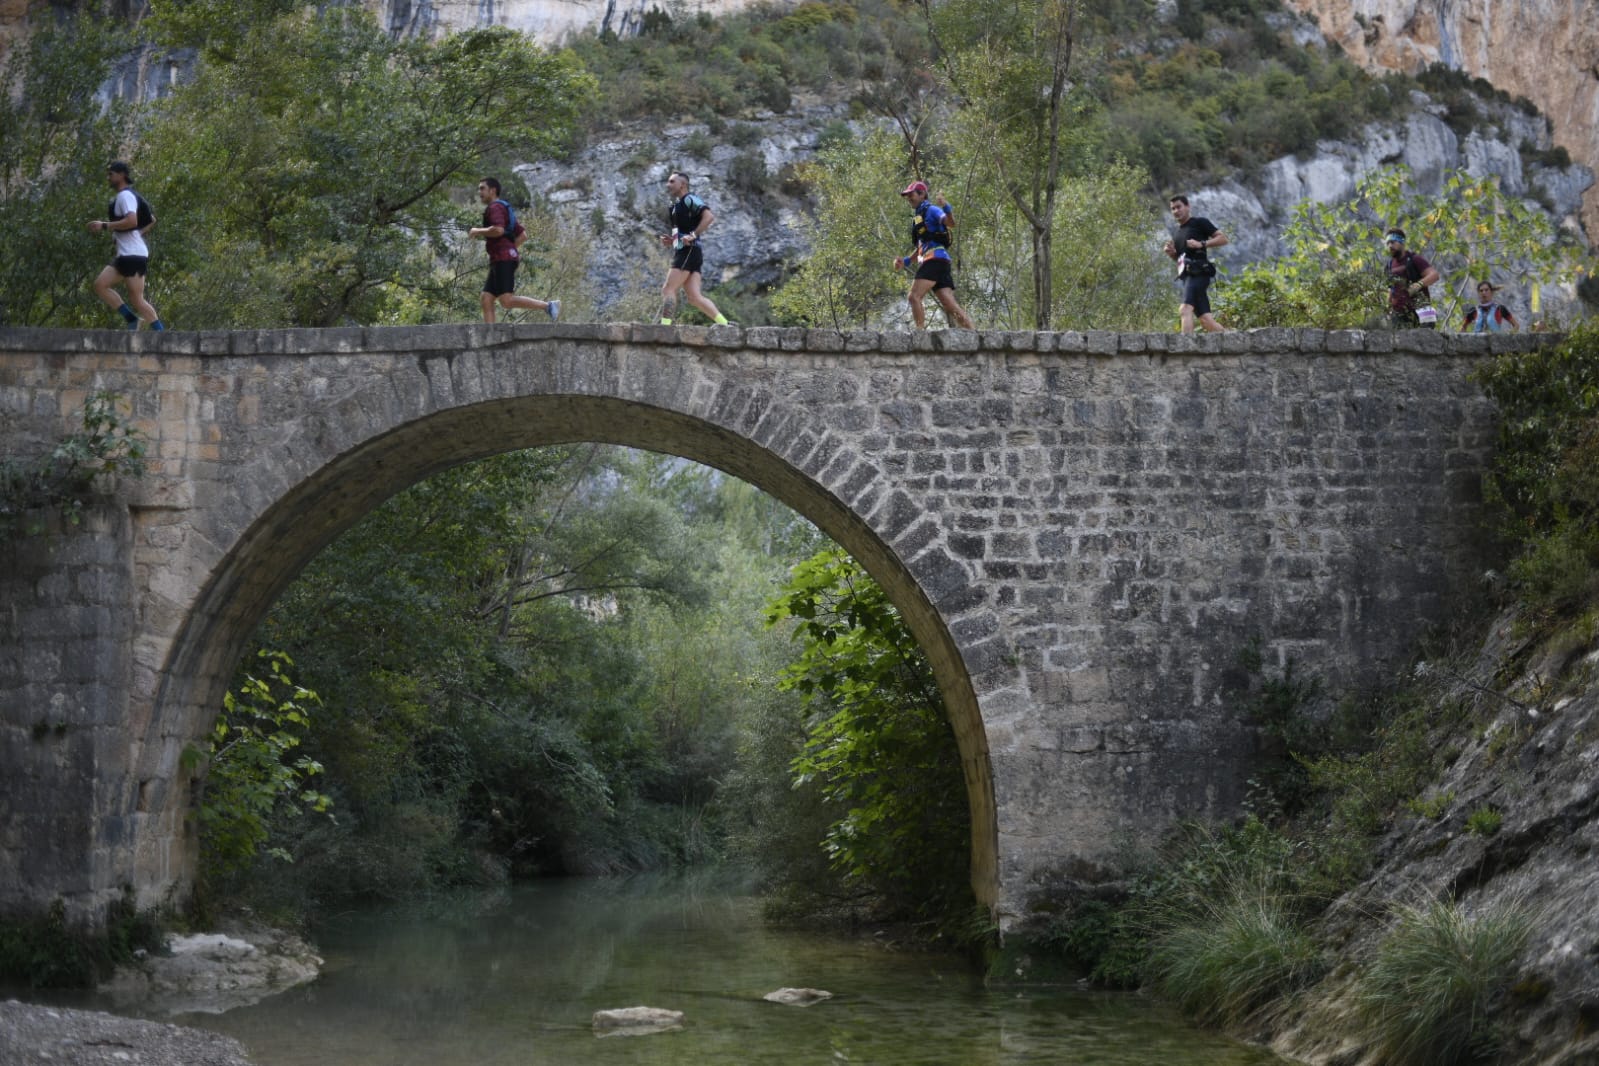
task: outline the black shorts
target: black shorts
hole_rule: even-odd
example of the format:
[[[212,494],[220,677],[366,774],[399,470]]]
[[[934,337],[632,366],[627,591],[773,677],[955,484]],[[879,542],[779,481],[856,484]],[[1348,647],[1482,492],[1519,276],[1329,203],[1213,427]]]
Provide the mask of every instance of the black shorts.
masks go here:
[[[702,271],[703,253],[697,241],[674,250],[671,265],[672,269],[696,273]]]
[[[1183,294],[1182,303],[1192,307],[1196,315],[1202,316],[1211,313],[1212,308],[1208,299],[1208,288],[1211,279],[1207,277],[1191,276],[1182,279],[1183,287]]]
[[[917,281],[929,280],[933,281],[933,290],[948,288],[953,290],[954,286],[952,266],[951,260],[939,257],[935,257],[922,262],[918,268],[915,277]]]
[[[513,293],[515,285],[515,275],[519,264],[518,260],[491,261],[487,279],[484,285],[483,291],[494,296]]]
[[[116,256],[111,265],[122,277],[127,278],[147,275],[148,261],[148,256]]]

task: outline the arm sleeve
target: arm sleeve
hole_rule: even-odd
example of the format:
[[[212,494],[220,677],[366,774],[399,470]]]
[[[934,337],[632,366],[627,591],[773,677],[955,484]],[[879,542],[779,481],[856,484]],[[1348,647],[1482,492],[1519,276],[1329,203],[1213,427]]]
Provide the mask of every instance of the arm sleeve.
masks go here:
[[[117,221],[129,214],[137,212],[137,200],[131,189],[124,189],[118,192],[113,205],[115,217],[112,221]]]

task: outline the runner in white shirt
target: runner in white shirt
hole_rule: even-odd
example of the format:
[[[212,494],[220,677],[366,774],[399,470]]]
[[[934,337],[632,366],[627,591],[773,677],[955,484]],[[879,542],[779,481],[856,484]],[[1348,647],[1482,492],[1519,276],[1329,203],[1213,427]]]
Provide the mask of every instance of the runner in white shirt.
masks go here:
[[[153,330],[165,330],[164,325],[144,294],[149,257],[149,249],[138,223],[138,198],[132,190],[128,163],[116,160],[107,167],[108,182],[116,193],[108,210],[109,220],[91,220],[87,225],[90,232],[111,232],[115,239],[115,258],[94,281],[94,290],[101,299],[120,314],[130,330],[136,330],[141,320],[148,323]],[[127,286],[127,301],[114,291],[118,284]]]

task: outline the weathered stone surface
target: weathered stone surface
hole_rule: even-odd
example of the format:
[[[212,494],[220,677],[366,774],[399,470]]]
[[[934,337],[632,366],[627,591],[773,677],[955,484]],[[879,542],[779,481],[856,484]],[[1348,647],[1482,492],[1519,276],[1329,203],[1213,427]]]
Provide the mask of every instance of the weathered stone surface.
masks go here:
[[[1269,331],[1180,347],[1175,336],[1124,345],[1116,334],[1044,334],[1029,352],[1008,334],[967,332],[940,352],[893,344],[930,335],[882,333],[884,351],[851,351],[857,335],[751,328],[736,347],[686,345],[677,329],[643,326],[590,338],[562,325],[275,332],[197,348],[193,337],[0,329],[1,453],[32,455],[72,426],[87,379],[126,398],[151,443],[151,473],[95,503],[82,530],[0,546],[0,826],[0,910],[63,897],[75,913],[94,916],[129,883],[147,905],[186,890],[195,861],[181,751],[206,733],[247,636],[288,581],[326,543],[395,492],[445,465],[502,451],[582,439],[645,447],[713,465],[768,491],[818,524],[879,579],[932,661],[961,749],[973,818],[973,886],[1006,926],[1024,917],[1037,896],[1104,872],[1123,836],[1159,832],[1175,818],[1229,815],[1241,801],[1256,737],[1230,705],[1224,679],[1241,646],[1258,636],[1270,661],[1293,661],[1336,685],[1368,682],[1403,657],[1416,630],[1449,614],[1454,591],[1476,581],[1477,477],[1493,438],[1493,411],[1466,375],[1485,350],[1450,334],[1432,335],[1423,351],[1375,352],[1391,335]]]
[[[628,1030],[658,1032],[680,1027],[685,1016],[681,1011],[643,1006],[598,1010],[592,1014],[592,1024],[596,1031]]]
[[[764,1001],[793,1006],[809,1006],[834,997],[831,992],[810,988],[798,988],[786,987],[769,992],[762,997]]]
[[[100,991],[111,996],[116,1006],[176,1015],[186,1013],[218,1013],[250,1004],[318,977],[322,961],[300,938],[274,930],[251,930],[230,935],[221,933],[174,936],[167,941],[167,955],[152,955],[120,967]]]
[[[1599,169],[1599,40],[1599,21],[1594,20],[1592,4],[1569,0],[1288,0],[1288,6],[1317,19],[1323,32],[1355,60],[1372,69],[1418,72],[1432,63],[1487,79],[1497,88],[1532,100],[1552,123],[1556,141],[1569,147],[1574,157],[1589,169]],[[1583,222],[1591,234],[1599,225],[1599,189],[1589,191]],[[1506,158],[1507,171],[1491,168],[1490,172],[1519,176],[1519,167]],[[1513,131],[1510,147],[1535,138]],[[1480,155],[1472,160],[1479,165],[1489,162]]]

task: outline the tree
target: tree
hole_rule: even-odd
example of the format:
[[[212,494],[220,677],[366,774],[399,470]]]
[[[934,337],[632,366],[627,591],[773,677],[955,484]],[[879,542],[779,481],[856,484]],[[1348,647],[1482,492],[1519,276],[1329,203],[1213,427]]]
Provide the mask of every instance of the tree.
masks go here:
[[[877,908],[899,917],[914,916],[948,925],[965,916],[971,904],[968,870],[969,813],[957,746],[928,662],[881,588],[841,548],[823,550],[797,566],[767,614],[769,626],[793,621],[801,654],[781,675],[780,688],[801,693],[809,709],[804,748],[791,766],[796,789],[814,785],[833,816],[821,845],[835,871],[853,888],[870,896]]]
[[[104,325],[105,309],[88,288],[91,280],[111,259],[110,243],[104,237],[87,233],[81,222],[104,217],[109,196],[104,166],[123,152],[131,111],[125,106],[104,107],[97,94],[127,42],[110,21],[80,14],[66,19],[39,18],[26,38],[12,45],[0,62],[0,233],[0,323],[19,325]]]
[[[837,328],[866,327],[878,321],[904,292],[905,278],[888,267],[888,257],[908,247],[909,212],[891,193],[903,185],[903,143],[880,128],[853,142],[824,152],[805,174],[819,201],[810,254],[773,300],[774,311],[786,321]],[[1164,294],[1155,291],[1156,280],[1165,276],[1164,261],[1149,235],[1157,224],[1153,206],[1141,192],[1148,182],[1143,170],[1112,160],[1081,174],[1062,177],[1052,228],[1072,238],[1052,248],[1049,320],[1076,328],[1147,329],[1169,310]],[[947,199],[954,214],[954,253],[959,263],[962,300],[975,315],[995,328],[1025,329],[1035,327],[1032,225],[1016,213],[994,167],[984,113],[961,110],[947,117],[936,145],[937,168],[927,170],[934,195]]]
[[[902,150],[895,138],[879,128],[861,139],[822,152],[804,174],[819,201],[815,223],[806,223],[810,231],[810,252],[794,276],[773,297],[773,311],[784,321],[840,329],[869,327],[903,289],[905,281],[888,267],[888,259],[908,246],[909,215],[892,193],[902,187]]]
[[[1098,103],[1070,81],[1077,41],[1081,0],[1021,0],[1003,5],[987,0],[950,0],[935,7],[931,0],[920,0],[944,59],[946,75],[962,98],[962,107],[981,114],[997,183],[1025,221],[1030,239],[1033,327],[1048,330],[1053,320],[1054,242],[1058,199],[1069,159],[1069,141],[1073,126]]]
[[[246,32],[237,32],[230,4],[174,5],[151,17],[151,33],[168,46],[196,45],[202,54],[195,80],[154,105],[145,133],[144,168],[161,221],[161,273],[167,317],[190,326],[323,325],[441,317],[460,310],[447,266],[467,221],[449,194],[478,177],[485,160],[550,152],[564,144],[592,82],[570,55],[544,52],[523,35],[504,28],[467,31],[432,40],[394,40],[359,8],[291,9],[263,0]]]
[[[1271,262],[1251,265],[1218,291],[1217,308],[1236,329],[1268,325],[1349,328],[1383,323],[1388,287],[1382,238],[1385,229],[1398,224],[1406,230],[1410,247],[1426,256],[1439,270],[1444,279],[1433,294],[1443,322],[1455,323],[1477,280],[1514,278],[1545,285],[1573,282],[1593,269],[1580,250],[1555,231],[1546,215],[1500,189],[1496,179],[1452,172],[1436,197],[1419,193],[1407,167],[1388,167],[1367,176],[1358,184],[1355,198],[1338,204],[1300,203],[1284,236],[1288,254]]]
[[[332,805],[328,796],[310,787],[311,778],[322,773],[322,765],[298,750],[310,725],[312,709],[321,702],[316,693],[293,683],[287,672],[293,661],[283,653],[262,650],[255,657],[266,669],[263,677],[246,670],[236,693],[228,692],[205,751],[191,746],[183,753],[186,769],[207,763],[206,783],[199,810],[207,879],[237,872],[250,864],[271,835],[272,820],[281,807],[327,814]],[[273,848],[273,857],[286,861],[292,858],[283,848]]]

